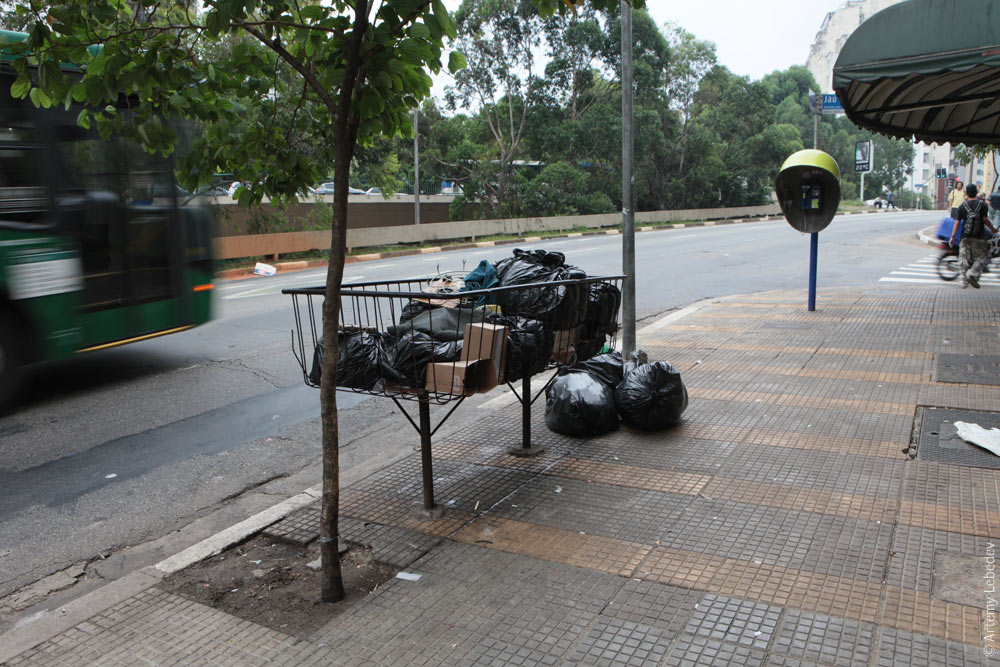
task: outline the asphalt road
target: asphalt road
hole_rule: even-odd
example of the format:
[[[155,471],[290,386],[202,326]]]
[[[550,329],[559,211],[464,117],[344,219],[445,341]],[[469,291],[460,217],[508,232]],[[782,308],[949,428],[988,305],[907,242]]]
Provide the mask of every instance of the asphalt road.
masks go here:
[[[30,595],[3,597],[63,568],[89,562],[83,582],[113,577],[167,555],[163,535],[184,534],[196,540],[198,521],[223,504],[249,498],[247,506],[268,506],[289,490],[297,491],[319,480],[318,391],[305,387],[291,351],[291,301],[279,293],[284,287],[322,285],[325,272],[314,270],[280,276],[219,283],[216,290],[216,319],[196,330],[34,368],[20,410],[0,421],[0,612],[25,609],[65,578],[52,577]],[[641,233],[636,237],[637,309],[640,320],[649,320],[708,297],[808,286],[809,240],[781,221]],[[824,287],[875,284],[898,266],[910,263],[932,252],[914,238],[917,230],[935,223],[940,214],[897,212],[839,217],[820,236],[817,304],[821,310]],[[387,400],[340,393],[345,473],[360,476],[371,466],[407,451],[419,440]],[[513,245],[348,264],[344,282],[394,279],[470,269],[484,259],[494,261],[510,255]],[[596,236],[538,242],[525,245],[564,252],[568,261],[597,276],[621,272],[621,236]],[[469,419],[474,406],[456,411]]]

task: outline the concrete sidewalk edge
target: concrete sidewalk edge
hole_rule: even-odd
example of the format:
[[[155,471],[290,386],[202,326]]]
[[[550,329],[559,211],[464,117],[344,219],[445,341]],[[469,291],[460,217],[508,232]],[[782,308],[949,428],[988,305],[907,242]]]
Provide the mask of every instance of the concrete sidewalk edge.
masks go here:
[[[155,585],[165,577],[221,552],[255,534],[272,524],[320,498],[322,493],[320,485],[316,485],[207,538],[154,565],[144,568],[113,581],[56,609],[45,611],[23,620],[0,637],[0,664],[65,631]]]

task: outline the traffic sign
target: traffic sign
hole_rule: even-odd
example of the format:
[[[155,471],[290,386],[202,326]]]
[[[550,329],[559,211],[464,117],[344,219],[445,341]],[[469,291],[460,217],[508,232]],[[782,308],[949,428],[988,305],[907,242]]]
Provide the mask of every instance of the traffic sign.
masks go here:
[[[843,105],[836,94],[822,94],[822,114],[831,114],[844,113]]]

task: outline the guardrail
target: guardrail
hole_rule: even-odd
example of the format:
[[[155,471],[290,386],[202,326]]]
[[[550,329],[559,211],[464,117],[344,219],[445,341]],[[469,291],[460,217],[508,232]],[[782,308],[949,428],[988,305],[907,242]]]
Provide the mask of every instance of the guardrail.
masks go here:
[[[517,235],[562,231],[581,227],[595,229],[618,226],[621,222],[621,213],[591,215],[462,221],[396,226],[347,229],[347,248],[383,246],[404,243],[412,244],[467,239],[500,234]],[[314,231],[220,237],[215,239],[215,256],[219,259],[275,255],[314,250],[327,250],[330,246],[330,231]],[[777,204],[759,206],[643,212],[635,213],[635,224],[665,222],[700,221],[779,215],[780,210]]]

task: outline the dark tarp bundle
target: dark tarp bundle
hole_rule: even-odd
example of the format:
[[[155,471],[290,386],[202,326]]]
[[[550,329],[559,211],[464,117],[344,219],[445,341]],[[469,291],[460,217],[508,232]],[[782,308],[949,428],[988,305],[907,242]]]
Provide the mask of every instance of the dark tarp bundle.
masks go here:
[[[385,361],[384,340],[382,335],[376,332],[360,331],[340,331],[338,335],[338,353],[337,386],[347,388],[367,390],[372,389],[381,378],[380,369]],[[322,369],[324,358],[322,343],[318,343],[315,348],[312,367],[309,373],[309,380],[315,386],[320,386],[322,378]]]
[[[405,314],[413,314],[410,318],[404,319],[402,314],[398,325],[388,327],[387,332],[392,338],[400,338],[408,334],[415,332],[423,333],[437,341],[461,341],[464,336],[466,325],[474,322],[481,322],[483,318],[482,312],[477,312],[470,308],[456,308],[435,307]]]
[[[478,267],[464,277],[464,287],[459,291],[482,290],[498,286],[500,283],[494,266],[486,260],[481,260]],[[480,296],[475,303],[476,307],[495,303],[495,296]]]
[[[666,362],[642,363],[644,353],[636,352],[634,357],[635,361],[627,365],[623,380],[618,385],[614,392],[615,402],[620,416],[625,424],[647,430],[656,430],[670,425],[679,420],[688,404],[688,395],[679,373],[673,366]]]
[[[618,416],[616,412],[614,392],[608,385],[587,372],[568,372],[557,377],[546,389],[546,405],[545,416],[546,424],[550,430],[566,435],[580,437],[595,435],[615,430],[618,426]]]
[[[562,285],[522,290],[500,291],[497,295],[497,303],[504,314],[530,317],[541,320],[555,330],[568,330],[581,323],[586,297],[586,286],[569,287]],[[512,257],[502,260],[495,265],[501,287],[541,283],[586,278],[586,273],[577,267],[565,264],[565,257],[562,253],[539,250],[527,251],[515,248]]]
[[[398,338],[386,340],[386,352],[382,366],[385,377],[404,386],[423,387],[425,383],[426,367],[428,363],[457,361],[460,357],[463,344],[461,340],[446,342],[435,340],[426,334],[415,331],[406,333]]]

